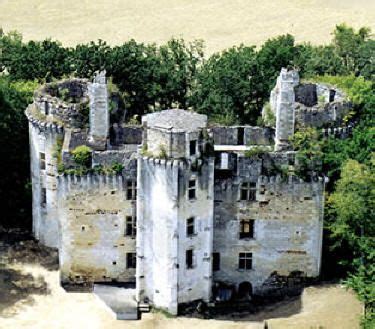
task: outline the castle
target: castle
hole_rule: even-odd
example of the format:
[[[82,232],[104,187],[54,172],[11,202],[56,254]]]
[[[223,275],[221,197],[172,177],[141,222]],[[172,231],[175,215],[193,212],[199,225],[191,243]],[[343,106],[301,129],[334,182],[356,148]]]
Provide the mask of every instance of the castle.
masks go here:
[[[323,134],[347,134],[346,128],[336,129],[351,108],[340,91],[323,85],[300,83],[298,73],[293,70],[282,69],[270,98],[270,104],[263,112],[264,121],[276,119],[269,127],[235,126],[209,126],[205,115],[179,109],[164,110],[142,116],[142,125],[130,125],[110,118],[111,98],[104,73],[98,73],[92,82],[84,79],[72,79],[46,85],[35,93],[34,102],[25,110],[29,123],[33,212],[33,233],[40,243],[59,249],[61,284],[68,285],[80,284],[89,286],[98,282],[120,282],[135,286],[137,300],[177,314],[179,305],[198,300],[225,300],[235,296],[242,299],[268,290],[267,282],[273,275],[313,277],[319,276],[321,260],[325,178],[314,172],[309,173],[309,179],[299,178],[294,171],[297,159],[290,142],[296,127],[324,127]]]

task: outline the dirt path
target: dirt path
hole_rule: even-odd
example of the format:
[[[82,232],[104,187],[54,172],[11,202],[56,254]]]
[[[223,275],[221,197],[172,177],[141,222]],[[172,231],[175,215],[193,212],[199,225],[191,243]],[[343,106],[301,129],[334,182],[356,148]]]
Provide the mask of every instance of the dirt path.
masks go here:
[[[352,292],[347,291],[338,285],[323,285],[315,287],[310,287],[305,290],[300,301],[295,301],[288,303],[279,303],[266,311],[256,315],[247,316],[239,321],[215,320],[203,320],[187,318],[175,318],[169,319],[160,314],[144,314],[141,321],[131,321],[125,322],[115,320],[103,305],[93,294],[85,293],[66,293],[59,285],[58,271],[49,271],[38,265],[13,264],[11,268],[24,274],[29,273],[34,277],[42,277],[47,284],[50,293],[46,294],[31,295],[32,299],[21,300],[5,310],[0,320],[0,328],[70,329],[80,329],[84,328],[97,329],[135,328],[142,329],[173,329],[177,328],[186,329],[196,328],[215,329],[252,329],[263,328],[263,320],[266,319],[270,328],[306,328],[353,329],[358,328],[358,321],[361,311],[361,305]],[[284,314],[290,314],[299,309],[298,313],[284,318]]]
[[[139,0],[135,1],[125,0],[83,0],[79,1],[71,0],[58,1],[42,0],[0,0],[0,25],[7,31],[16,29],[23,33],[25,39],[42,39],[48,37],[56,38],[68,46],[101,38],[112,44],[119,44],[134,37],[137,41],[162,43],[174,36],[183,36],[186,40],[203,39],[206,43],[208,54],[241,43],[259,45],[272,36],[288,33],[295,35],[297,41],[310,41],[316,44],[326,43],[331,40],[331,34],[336,24],[345,22],[357,28],[364,25],[368,26],[375,30],[375,1],[367,0],[245,0],[195,0]]]

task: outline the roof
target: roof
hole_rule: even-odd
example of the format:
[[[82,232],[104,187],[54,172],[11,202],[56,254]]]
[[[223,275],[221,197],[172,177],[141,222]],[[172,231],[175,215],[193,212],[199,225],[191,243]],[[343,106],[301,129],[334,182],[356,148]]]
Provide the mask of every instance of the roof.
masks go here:
[[[174,131],[194,131],[207,126],[207,116],[190,111],[179,109],[170,109],[145,115],[142,119],[143,123],[147,122],[147,127],[152,127],[166,129]]]

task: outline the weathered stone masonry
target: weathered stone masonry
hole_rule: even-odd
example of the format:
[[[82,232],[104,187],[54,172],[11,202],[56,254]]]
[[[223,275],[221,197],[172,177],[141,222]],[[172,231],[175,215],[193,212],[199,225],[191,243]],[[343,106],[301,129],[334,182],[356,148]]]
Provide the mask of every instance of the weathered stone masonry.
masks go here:
[[[295,154],[288,140],[300,126],[324,127],[323,133],[346,137],[351,129],[339,127],[350,107],[342,93],[327,86],[299,84],[298,72],[283,69],[270,98],[271,110],[276,116],[276,127],[208,127],[206,116],[183,110],[169,110],[145,115],[140,126],[130,126],[120,122],[111,122],[108,111],[108,95],[104,73],[97,75],[93,83],[79,78],[47,85],[36,93],[34,101],[25,112],[29,120],[31,171],[33,194],[33,233],[42,243],[59,249],[61,283],[67,285],[78,284],[91,285],[95,282],[119,282],[135,285],[138,302],[151,304],[177,315],[179,305],[199,300],[215,301],[243,295],[245,285],[247,297],[252,293],[261,294],[267,290],[268,277],[276,275],[287,276],[298,273],[304,277],[318,277],[320,270],[325,179],[315,172],[307,182],[294,175]],[[75,161],[71,151],[82,144],[90,147],[90,163],[83,169]],[[233,287],[230,296],[219,291],[229,286]]]

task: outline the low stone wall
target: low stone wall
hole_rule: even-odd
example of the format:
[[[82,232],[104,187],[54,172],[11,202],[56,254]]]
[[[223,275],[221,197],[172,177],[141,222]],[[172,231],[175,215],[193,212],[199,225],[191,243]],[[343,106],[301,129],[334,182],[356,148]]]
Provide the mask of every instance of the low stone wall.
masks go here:
[[[218,126],[210,129],[210,133],[212,134],[214,140],[214,144],[219,145],[272,145],[274,136],[274,129],[268,127],[262,128],[264,127],[240,126]]]
[[[337,126],[342,124],[344,117],[351,111],[352,107],[351,103],[345,102],[333,102],[327,103],[324,106],[320,105],[316,105],[312,107],[308,107],[300,103],[294,103],[295,113],[295,121],[297,126],[304,127],[318,127],[316,128],[327,126]]]
[[[142,140],[143,130],[142,126],[130,125],[120,125],[116,123],[114,123],[110,129],[110,141],[111,145],[117,146],[125,144],[135,144],[139,145],[142,144]]]

